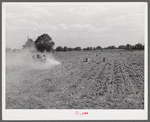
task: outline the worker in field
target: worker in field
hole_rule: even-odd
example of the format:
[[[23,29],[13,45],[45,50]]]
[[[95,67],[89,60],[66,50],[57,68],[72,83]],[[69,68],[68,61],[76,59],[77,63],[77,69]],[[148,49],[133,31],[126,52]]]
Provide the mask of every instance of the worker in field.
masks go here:
[[[89,61],[89,57],[88,59],[87,57],[85,62],[88,62]]]
[[[86,58],[86,62],[90,62],[89,61],[90,57],[89,59],[90,55],[88,52],[88,57]]]
[[[105,62],[105,58],[103,58],[103,62]]]
[[[89,52],[88,55],[83,62],[89,62],[89,54],[90,56]]]

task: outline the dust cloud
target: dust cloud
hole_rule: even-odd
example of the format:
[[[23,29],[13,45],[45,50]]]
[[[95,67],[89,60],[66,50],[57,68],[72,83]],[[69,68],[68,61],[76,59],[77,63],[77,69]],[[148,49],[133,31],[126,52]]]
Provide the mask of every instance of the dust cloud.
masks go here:
[[[60,62],[55,59],[51,53],[46,53],[32,52],[29,50],[22,50],[24,51],[16,52],[17,53],[12,52],[6,53],[6,68],[22,68],[19,70],[24,69],[30,69],[28,68],[37,69],[46,69],[60,64]],[[46,57],[46,61],[45,62],[41,61],[39,60],[41,59],[33,59],[33,56],[35,56],[36,58],[37,54],[43,55],[43,53]]]

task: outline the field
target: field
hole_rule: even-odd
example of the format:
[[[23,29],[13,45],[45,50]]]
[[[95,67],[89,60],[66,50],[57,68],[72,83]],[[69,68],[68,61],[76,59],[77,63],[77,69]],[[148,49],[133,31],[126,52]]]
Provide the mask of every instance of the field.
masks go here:
[[[144,109],[144,51],[93,51],[87,52],[88,51],[80,52],[56,52],[52,55],[48,54],[53,60],[49,62],[50,65],[31,63],[27,61],[19,63],[11,58],[9,57],[15,57],[13,56],[18,54],[7,54],[6,61],[6,109]],[[84,62],[86,58],[90,58],[88,62]],[[105,61],[102,59],[105,58]]]

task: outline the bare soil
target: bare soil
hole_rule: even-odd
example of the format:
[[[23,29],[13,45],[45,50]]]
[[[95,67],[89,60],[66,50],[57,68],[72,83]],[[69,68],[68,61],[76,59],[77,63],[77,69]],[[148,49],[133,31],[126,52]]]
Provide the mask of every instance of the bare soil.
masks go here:
[[[31,61],[20,58],[17,53],[13,54],[7,54],[6,60],[6,109],[144,109],[144,51],[132,51],[134,52],[126,51],[109,51],[105,52],[99,51],[92,51],[90,52],[68,52],[54,53],[52,57],[51,53],[46,55],[49,56],[49,62],[45,64],[41,62],[36,63]],[[90,58],[88,62],[85,62],[86,58]],[[16,54],[18,56],[16,59]],[[105,61],[102,59],[105,58]]]

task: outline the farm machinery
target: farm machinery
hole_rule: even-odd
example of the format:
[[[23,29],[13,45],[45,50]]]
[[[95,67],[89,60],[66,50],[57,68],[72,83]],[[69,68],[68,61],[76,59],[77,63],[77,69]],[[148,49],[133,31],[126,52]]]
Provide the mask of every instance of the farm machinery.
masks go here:
[[[46,60],[46,55],[44,54],[34,54],[33,56],[32,54],[32,58],[35,62],[36,61],[44,62],[45,64]]]

